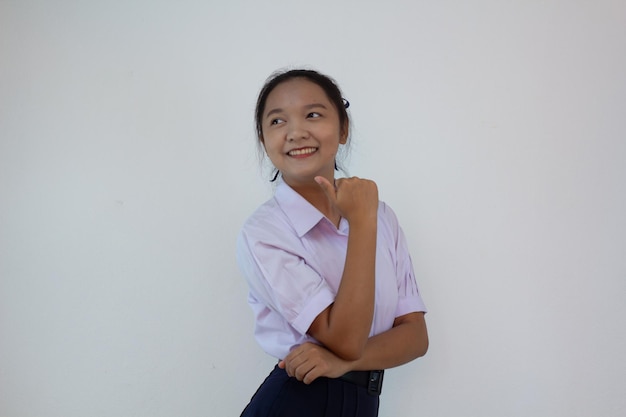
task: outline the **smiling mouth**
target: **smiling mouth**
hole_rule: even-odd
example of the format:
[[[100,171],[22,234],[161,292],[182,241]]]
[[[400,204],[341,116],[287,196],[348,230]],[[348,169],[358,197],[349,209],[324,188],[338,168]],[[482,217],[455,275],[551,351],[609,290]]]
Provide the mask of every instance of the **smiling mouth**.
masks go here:
[[[312,147],[308,147],[308,148],[295,149],[288,152],[287,154],[290,156],[303,156],[311,154],[317,151],[317,148]]]

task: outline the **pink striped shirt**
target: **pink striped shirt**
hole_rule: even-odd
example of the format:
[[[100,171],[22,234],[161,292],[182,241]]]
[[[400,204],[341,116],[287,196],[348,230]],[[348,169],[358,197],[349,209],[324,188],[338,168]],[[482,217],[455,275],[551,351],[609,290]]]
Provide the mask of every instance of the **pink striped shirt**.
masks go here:
[[[348,222],[342,218],[338,228],[319,211],[285,183],[281,181],[277,186],[274,197],[259,207],[245,222],[237,241],[237,262],[249,286],[248,301],[255,315],[255,337],[260,346],[270,355],[280,359],[285,357],[292,348],[306,342],[317,342],[306,333],[315,318],[334,301],[342,276],[346,253],[349,228]],[[391,328],[396,317],[413,312],[425,312],[426,308],[420,296],[404,235],[391,208],[380,201],[378,212],[376,265],[375,311],[370,336],[378,334]]]

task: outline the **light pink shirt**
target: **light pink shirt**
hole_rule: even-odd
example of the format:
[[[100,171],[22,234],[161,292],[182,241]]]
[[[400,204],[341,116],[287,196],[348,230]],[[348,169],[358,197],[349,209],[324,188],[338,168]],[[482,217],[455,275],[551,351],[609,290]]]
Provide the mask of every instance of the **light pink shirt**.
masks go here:
[[[319,211],[285,183],[279,182],[274,197],[259,207],[244,224],[237,241],[237,259],[239,266],[249,285],[248,301],[256,318],[255,336],[261,347],[269,354],[279,359],[284,358],[292,348],[308,341],[317,342],[306,332],[316,317],[333,302],[341,280],[346,254],[349,225],[345,219],[341,219],[338,229]],[[380,201],[378,210],[375,309],[370,336],[378,334],[391,328],[396,317],[413,312],[425,312],[426,308],[419,293],[404,235],[392,210],[384,203]]]

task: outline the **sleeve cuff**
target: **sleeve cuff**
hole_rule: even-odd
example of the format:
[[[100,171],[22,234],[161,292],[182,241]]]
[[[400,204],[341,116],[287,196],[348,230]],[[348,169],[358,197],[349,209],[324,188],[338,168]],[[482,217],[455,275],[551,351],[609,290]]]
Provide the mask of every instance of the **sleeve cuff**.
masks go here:
[[[396,317],[415,312],[422,312],[426,313],[427,309],[423,301],[419,295],[414,295],[410,296],[400,297],[398,301],[398,305],[396,311]]]
[[[302,310],[293,322],[292,325],[295,329],[303,335],[305,335],[312,323],[319,314],[331,304],[333,303],[335,296],[327,286],[323,286],[320,292],[310,299],[307,305]]]

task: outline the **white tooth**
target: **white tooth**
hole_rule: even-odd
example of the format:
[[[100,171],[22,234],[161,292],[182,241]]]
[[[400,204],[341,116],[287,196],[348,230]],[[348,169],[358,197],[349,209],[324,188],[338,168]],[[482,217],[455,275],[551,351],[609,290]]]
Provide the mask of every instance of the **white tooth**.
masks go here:
[[[305,148],[307,149],[303,149],[290,151],[290,155],[295,156],[306,154],[309,154],[315,152],[316,149],[314,148]]]

